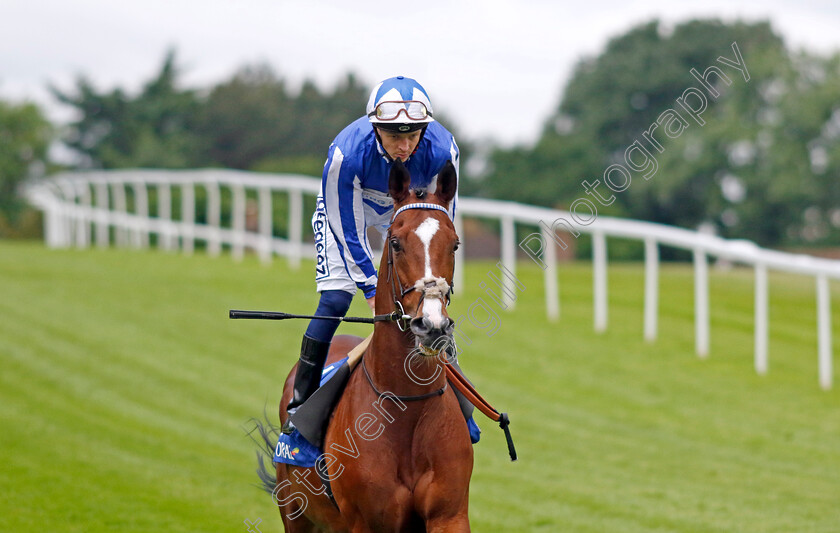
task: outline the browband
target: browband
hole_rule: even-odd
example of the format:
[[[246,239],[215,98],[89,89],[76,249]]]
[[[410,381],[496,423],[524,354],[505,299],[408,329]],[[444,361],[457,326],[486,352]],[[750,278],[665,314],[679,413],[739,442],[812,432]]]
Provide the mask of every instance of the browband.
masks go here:
[[[427,203],[419,202],[421,203],[414,203],[406,205],[396,210],[391,220],[392,224],[398,214],[406,210],[413,209],[426,209],[437,210],[441,211],[445,213],[449,216],[449,211],[444,207],[437,204]]]

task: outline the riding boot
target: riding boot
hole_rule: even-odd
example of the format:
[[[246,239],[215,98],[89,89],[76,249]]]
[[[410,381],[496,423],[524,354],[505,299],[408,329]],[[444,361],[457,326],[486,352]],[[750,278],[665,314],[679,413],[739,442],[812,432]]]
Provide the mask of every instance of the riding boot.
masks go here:
[[[292,399],[287,408],[288,417],[280,430],[286,434],[291,434],[296,429],[291,420],[291,416],[318,388],[330,345],[330,342],[323,342],[304,335],[302,342],[299,362],[294,382]]]

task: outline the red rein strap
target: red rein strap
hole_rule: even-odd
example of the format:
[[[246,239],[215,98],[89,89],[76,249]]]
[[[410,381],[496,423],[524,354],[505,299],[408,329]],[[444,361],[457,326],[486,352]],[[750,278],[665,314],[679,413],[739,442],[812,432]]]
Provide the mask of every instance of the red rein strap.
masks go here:
[[[449,365],[445,365],[447,376],[452,385],[460,391],[476,408],[493,421],[498,422],[505,435],[509,453],[512,461],[517,461],[517,455],[509,428],[510,422],[509,416],[505,413],[500,413],[490,405],[460,373],[456,371]]]

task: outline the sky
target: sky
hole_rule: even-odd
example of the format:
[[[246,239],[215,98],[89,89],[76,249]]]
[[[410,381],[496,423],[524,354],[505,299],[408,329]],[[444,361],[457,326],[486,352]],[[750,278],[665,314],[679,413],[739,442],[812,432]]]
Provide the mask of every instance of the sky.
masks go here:
[[[69,91],[80,74],[86,76],[102,92],[119,86],[133,94],[158,72],[168,49],[175,49],[184,87],[206,88],[230,78],[239,67],[267,63],[294,88],[308,78],[327,91],[351,71],[368,87],[389,76],[404,75],[417,79],[427,90],[436,109],[451,117],[460,133],[473,141],[487,139],[504,146],[532,143],[539,136],[543,123],[558,106],[564,85],[580,58],[600,54],[608,40],[653,17],[672,25],[695,17],[751,21],[768,20],[791,48],[826,53],[840,50],[840,4],[835,0],[696,1],[664,0],[569,2],[542,0],[429,0],[401,3],[359,0],[0,0],[0,99],[16,102],[29,100],[40,104],[55,123],[70,119],[69,110],[58,105],[45,88],[50,84]],[[360,102],[360,117],[366,102]]]

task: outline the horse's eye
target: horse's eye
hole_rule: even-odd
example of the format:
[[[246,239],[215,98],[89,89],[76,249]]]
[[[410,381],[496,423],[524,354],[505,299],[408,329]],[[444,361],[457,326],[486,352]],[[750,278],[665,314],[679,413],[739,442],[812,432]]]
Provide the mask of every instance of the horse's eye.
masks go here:
[[[390,240],[390,245],[393,251],[397,252],[402,251],[402,247],[400,241],[396,237],[392,237]]]
[[[460,245],[460,241],[458,240],[456,240],[453,247],[453,253],[458,250],[458,249]]]

